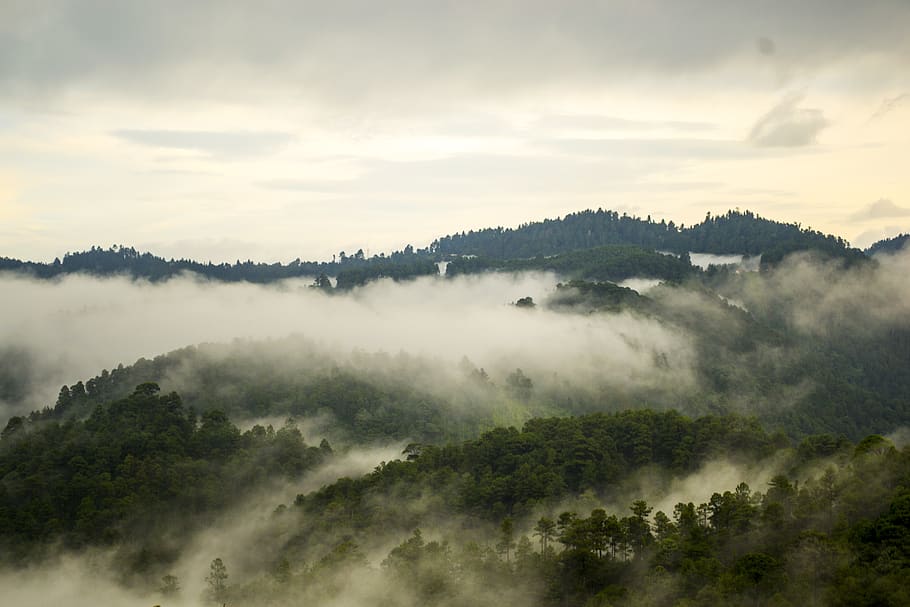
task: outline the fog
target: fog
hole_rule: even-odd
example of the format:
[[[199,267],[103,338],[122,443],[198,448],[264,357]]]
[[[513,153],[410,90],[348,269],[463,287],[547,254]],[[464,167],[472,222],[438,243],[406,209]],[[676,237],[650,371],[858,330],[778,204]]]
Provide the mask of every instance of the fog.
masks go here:
[[[0,380],[2,417],[53,404],[61,385],[94,376],[102,370],[193,344],[230,341],[239,338],[262,339],[299,335],[329,351],[404,352],[414,356],[429,356],[452,366],[464,357],[489,371],[521,368],[532,376],[645,388],[663,384],[690,385],[691,350],[685,334],[661,326],[658,322],[629,315],[580,316],[516,308],[508,303],[529,295],[539,300],[555,290],[556,278],[549,274],[493,275],[452,279],[424,278],[403,284],[382,280],[344,295],[327,295],[308,287],[309,280],[292,280],[270,286],[206,282],[187,275],[157,284],[123,278],[98,278],[76,275],[53,281],[38,281],[14,275],[0,276],[0,288],[7,295],[0,304],[0,355],[6,360]]]
[[[213,558],[220,558],[228,565],[230,583],[243,583],[262,573],[275,548],[275,543],[298,521],[274,515],[278,504],[292,502],[297,493],[308,493],[343,476],[357,477],[368,472],[381,462],[399,458],[403,445],[391,445],[386,447],[354,450],[331,458],[323,465],[307,473],[298,482],[269,482],[255,494],[247,497],[213,519],[209,525],[190,538],[183,538],[181,556],[168,571],[178,579],[180,591],[174,596],[163,596],[156,587],[147,587],[148,579],[135,578],[126,583],[118,574],[118,553],[99,549],[73,553],[64,552],[47,561],[19,570],[0,570],[0,586],[3,590],[5,604],[28,607],[60,603],[77,607],[103,605],[146,606],[158,603],[186,607],[212,604],[206,597],[206,578]],[[352,604],[370,604],[366,597]],[[158,529],[159,534],[168,534],[167,529]]]
[[[758,271],[760,264],[761,256],[731,255],[720,255],[705,253],[699,253],[691,252],[690,257],[691,263],[695,266],[706,269],[711,265],[732,265],[745,271]]]
[[[845,269],[840,262],[833,260],[821,260],[810,254],[795,254],[787,258],[780,268],[773,272],[739,281],[731,281],[722,286],[722,290],[750,310],[767,315],[782,315],[794,330],[816,335],[829,336],[840,334],[869,335],[891,327],[910,327],[910,281],[906,280],[910,272],[910,250],[898,254],[878,257],[874,264],[864,264]]]

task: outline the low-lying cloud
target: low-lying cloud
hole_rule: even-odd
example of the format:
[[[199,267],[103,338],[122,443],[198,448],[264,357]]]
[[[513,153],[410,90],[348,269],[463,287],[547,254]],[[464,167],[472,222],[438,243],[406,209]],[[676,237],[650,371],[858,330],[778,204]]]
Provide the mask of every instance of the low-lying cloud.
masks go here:
[[[432,358],[454,368],[463,357],[493,373],[522,369],[537,382],[562,381],[645,389],[666,384],[690,386],[692,355],[689,340],[682,331],[670,329],[653,320],[627,314],[586,316],[516,308],[508,304],[528,295],[539,301],[555,289],[556,277],[543,274],[491,275],[453,279],[428,278],[406,283],[379,281],[345,295],[326,295],[308,287],[307,279],[291,280],[271,286],[209,282],[186,276],[155,284],[123,278],[97,278],[75,275],[56,281],[38,281],[13,274],[0,277],[3,292],[9,294],[0,305],[0,345],[12,359],[29,362],[7,380],[3,416],[53,404],[60,386],[93,376],[102,370],[193,344],[248,339],[281,338],[295,333],[331,352],[389,352]]]

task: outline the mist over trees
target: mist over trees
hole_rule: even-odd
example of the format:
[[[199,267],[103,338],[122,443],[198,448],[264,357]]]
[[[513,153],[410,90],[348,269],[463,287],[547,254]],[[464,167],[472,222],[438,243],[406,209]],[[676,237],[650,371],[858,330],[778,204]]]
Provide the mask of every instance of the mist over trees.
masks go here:
[[[49,265],[2,260],[8,290],[0,343],[0,422],[0,588],[18,604],[46,604],[49,577],[68,593],[108,604],[239,605],[329,604],[406,606],[891,605],[910,604],[906,581],[910,573],[910,366],[910,257],[897,238],[861,253],[838,237],[736,211],[687,227],[603,211],[586,211],[555,220],[444,237],[426,249],[369,257],[361,252],[318,263],[216,265],[163,259],[122,247],[91,250]],[[151,344],[144,325],[201,343],[187,343],[47,386],[50,369],[70,369],[64,354],[84,358],[128,342]],[[761,265],[719,263],[700,270],[688,252],[762,256]]]

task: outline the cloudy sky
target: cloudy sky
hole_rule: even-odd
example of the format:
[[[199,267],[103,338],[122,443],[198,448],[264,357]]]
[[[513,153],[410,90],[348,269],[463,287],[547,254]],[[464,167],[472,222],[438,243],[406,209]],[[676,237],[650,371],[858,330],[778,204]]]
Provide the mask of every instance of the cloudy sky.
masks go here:
[[[0,0],[0,255],[49,260],[65,251],[122,243],[161,254],[217,260],[323,259],[340,250],[386,251],[462,229],[521,223],[596,206],[688,223],[734,207],[840,234],[860,246],[910,228],[910,1],[819,0],[743,2],[695,0],[354,1]]]

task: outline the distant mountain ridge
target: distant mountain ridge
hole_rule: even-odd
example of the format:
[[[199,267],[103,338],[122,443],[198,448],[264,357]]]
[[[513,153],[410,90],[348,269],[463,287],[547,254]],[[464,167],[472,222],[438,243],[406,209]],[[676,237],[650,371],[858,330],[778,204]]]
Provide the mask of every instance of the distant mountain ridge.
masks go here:
[[[571,251],[610,245],[629,245],[681,254],[690,251],[717,254],[769,255],[774,260],[796,250],[817,250],[834,256],[858,259],[864,255],[841,238],[791,223],[783,223],[763,218],[749,211],[729,211],[724,215],[713,216],[709,213],[701,223],[688,227],[663,220],[656,222],[649,215],[646,219],[601,209],[569,214],[562,218],[524,224],[516,228],[491,228],[446,236],[436,240],[429,246],[432,252],[443,255],[472,255],[503,259],[554,255]]]
[[[880,240],[876,242],[865,250],[866,255],[873,256],[880,253],[890,254],[888,253],[895,253],[906,247],[908,241],[910,241],[910,234],[903,233],[893,237]]]
[[[302,262],[299,258],[289,263],[257,263],[251,261],[215,264],[183,259],[165,259],[146,252],[142,253],[133,248],[115,245],[108,249],[93,246],[89,251],[69,253],[49,264],[0,257],[0,269],[28,274],[38,278],[48,279],[70,274],[82,273],[100,276],[125,275],[154,281],[167,279],[188,271],[208,279],[230,282],[268,283],[291,278],[306,277],[319,277],[325,280],[326,275],[337,276],[339,289],[352,288],[379,277],[404,278],[438,273],[437,266],[424,255],[418,254],[409,246],[388,256],[382,255],[366,258],[361,250],[350,257],[340,252],[338,261],[324,262]],[[328,283],[317,281],[320,286]]]
[[[569,214],[561,218],[523,224],[516,228],[497,227],[453,234],[436,239],[425,249],[414,249],[410,244],[400,251],[366,257],[361,249],[351,256],[342,252],[330,262],[294,260],[288,263],[257,263],[251,261],[215,264],[185,259],[166,259],[119,244],[106,249],[94,246],[88,251],[68,253],[50,264],[0,257],[0,270],[20,272],[44,279],[77,273],[105,276],[124,275],[151,280],[163,280],[185,272],[191,272],[209,279],[230,282],[267,283],[290,278],[336,276],[341,289],[352,288],[381,277],[404,279],[438,273],[434,262],[457,257],[474,256],[497,260],[515,260],[559,255],[608,246],[632,246],[647,250],[683,254],[691,251],[714,254],[762,255],[764,264],[774,264],[792,252],[811,250],[852,263],[867,259],[863,252],[850,246],[844,239],[794,224],[768,220],[749,211],[731,211],[714,217],[709,213],[701,223],[688,227],[663,220],[658,222],[598,208]],[[324,287],[329,283],[324,279],[318,285]]]

